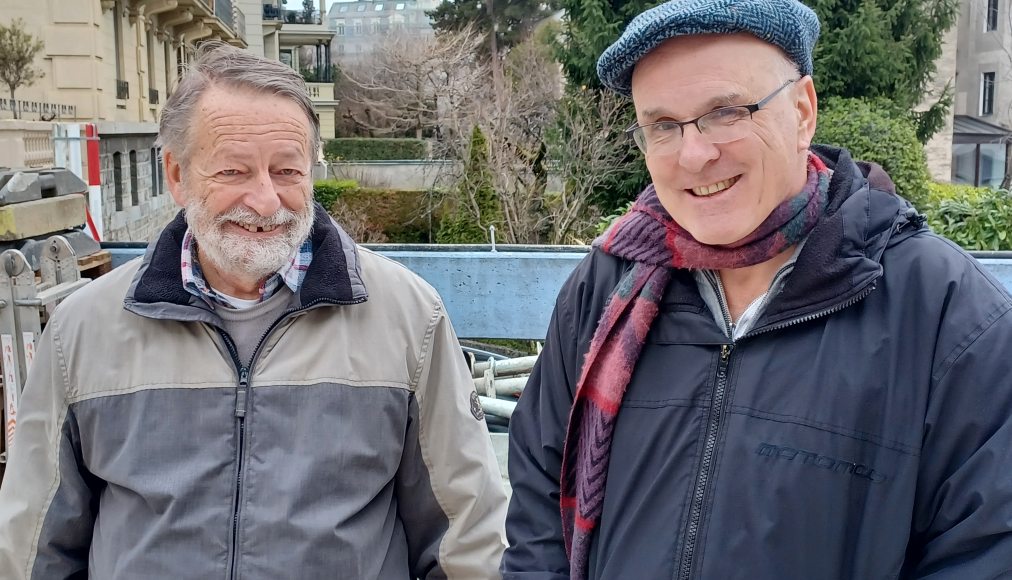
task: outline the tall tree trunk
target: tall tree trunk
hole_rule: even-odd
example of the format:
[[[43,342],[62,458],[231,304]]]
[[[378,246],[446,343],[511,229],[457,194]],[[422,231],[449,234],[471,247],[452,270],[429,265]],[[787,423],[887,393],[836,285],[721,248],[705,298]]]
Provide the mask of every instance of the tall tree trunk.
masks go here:
[[[11,108],[13,115],[14,119],[20,119],[19,113],[17,107],[15,95],[15,86],[9,84],[9,88],[11,97]]]

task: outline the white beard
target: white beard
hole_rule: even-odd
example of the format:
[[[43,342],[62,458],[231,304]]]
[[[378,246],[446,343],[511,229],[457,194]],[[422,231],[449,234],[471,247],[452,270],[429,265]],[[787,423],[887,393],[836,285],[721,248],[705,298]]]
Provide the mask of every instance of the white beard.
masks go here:
[[[282,207],[272,216],[264,217],[243,206],[235,207],[217,216],[211,215],[202,199],[192,196],[186,207],[185,217],[199,246],[201,258],[207,260],[222,274],[229,273],[252,279],[261,280],[276,272],[285,265],[310,234],[314,218],[314,205],[309,199],[303,211],[298,212]],[[282,233],[266,239],[252,239],[241,234],[226,231],[225,225],[230,222],[262,227],[277,226],[283,229]]]

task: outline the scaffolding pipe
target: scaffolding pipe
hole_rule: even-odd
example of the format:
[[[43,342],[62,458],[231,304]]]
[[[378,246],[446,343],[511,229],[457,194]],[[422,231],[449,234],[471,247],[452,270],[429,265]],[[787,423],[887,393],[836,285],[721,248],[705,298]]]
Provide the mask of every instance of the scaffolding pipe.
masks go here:
[[[509,419],[511,416],[516,406],[515,402],[508,401],[481,396],[478,397],[485,413],[495,416]]]
[[[530,375],[504,378],[494,378],[491,382],[496,395],[509,396],[518,397],[523,391]],[[489,388],[489,380],[484,377],[473,379],[476,391],[480,393],[484,393],[491,395]]]
[[[537,355],[502,360],[498,360],[479,362],[475,362],[472,374],[475,377],[481,377],[489,369],[494,367],[494,372],[496,376],[530,373],[538,357]]]

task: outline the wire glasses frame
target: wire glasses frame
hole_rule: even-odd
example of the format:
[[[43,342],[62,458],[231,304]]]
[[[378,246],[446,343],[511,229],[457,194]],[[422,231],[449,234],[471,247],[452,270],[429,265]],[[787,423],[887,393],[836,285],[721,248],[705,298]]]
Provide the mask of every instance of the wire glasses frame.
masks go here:
[[[681,144],[685,125],[695,125],[700,134],[706,136],[712,144],[728,143],[746,137],[751,126],[740,121],[751,120],[754,113],[762,109],[777,95],[787,87],[801,79],[794,79],[786,82],[758,102],[752,104],[727,106],[715,109],[694,119],[682,122],[667,120],[642,125],[634,124],[628,128],[624,132],[631,137],[639,148],[645,155],[652,151],[657,152],[675,152]]]

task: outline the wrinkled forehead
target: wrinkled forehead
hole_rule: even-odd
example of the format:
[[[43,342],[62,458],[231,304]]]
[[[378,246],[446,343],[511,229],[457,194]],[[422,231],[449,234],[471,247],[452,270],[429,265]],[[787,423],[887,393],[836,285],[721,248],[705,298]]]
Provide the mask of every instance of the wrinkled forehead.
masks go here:
[[[680,36],[664,41],[637,61],[633,69],[632,81],[633,97],[644,88],[655,89],[659,87],[677,87],[681,84],[702,79],[722,80],[747,86],[768,84],[765,79],[785,79],[797,77],[797,68],[782,49],[746,33],[731,34],[708,34]]]
[[[203,145],[217,148],[224,145],[242,143],[295,147],[308,153],[312,136],[312,125],[298,103],[280,96],[249,91],[228,91],[217,87],[208,91],[200,100],[192,129],[199,135],[204,135]]]

